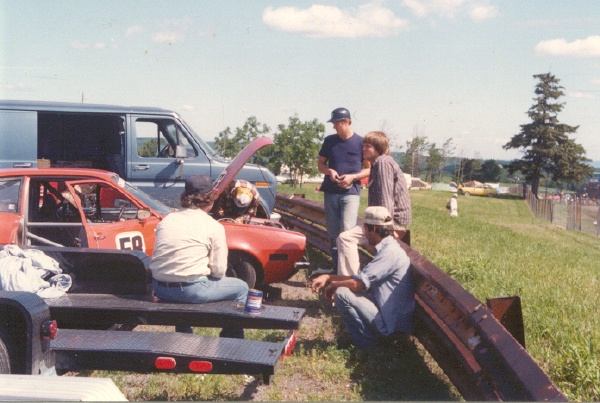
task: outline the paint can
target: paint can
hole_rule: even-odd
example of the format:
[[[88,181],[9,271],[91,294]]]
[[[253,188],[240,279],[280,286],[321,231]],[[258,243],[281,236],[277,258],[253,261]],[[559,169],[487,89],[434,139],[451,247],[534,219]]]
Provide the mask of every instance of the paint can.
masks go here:
[[[261,306],[263,297],[263,292],[259,290],[254,289],[250,289],[248,292],[246,304],[245,309],[245,313],[251,315],[256,315],[260,314],[261,310]]]

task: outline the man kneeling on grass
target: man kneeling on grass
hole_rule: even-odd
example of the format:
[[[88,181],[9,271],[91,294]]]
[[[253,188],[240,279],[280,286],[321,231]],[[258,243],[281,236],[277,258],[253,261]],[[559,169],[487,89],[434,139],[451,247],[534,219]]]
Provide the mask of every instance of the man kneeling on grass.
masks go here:
[[[366,209],[364,215],[364,232],[369,244],[375,247],[375,255],[372,261],[367,265],[357,275],[347,276],[324,274],[314,279],[311,284],[312,291],[318,292],[324,288],[325,297],[334,302],[342,318],[353,344],[360,349],[371,349],[411,333],[413,312],[415,304],[411,273],[409,269],[410,259],[393,236],[393,220],[386,207],[372,206]]]

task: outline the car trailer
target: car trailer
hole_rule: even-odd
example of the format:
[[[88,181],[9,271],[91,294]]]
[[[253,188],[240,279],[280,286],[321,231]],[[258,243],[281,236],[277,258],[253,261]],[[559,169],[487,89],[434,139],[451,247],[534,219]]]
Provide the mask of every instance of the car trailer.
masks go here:
[[[94,370],[129,371],[144,373],[261,374],[265,383],[269,383],[278,363],[294,349],[296,334],[305,312],[302,308],[263,305],[258,315],[248,315],[233,300],[206,304],[180,304],[156,302],[152,295],[148,256],[140,252],[54,247],[35,247],[59,262],[64,273],[73,277],[73,285],[67,294],[58,298],[45,300],[31,292],[0,291],[0,373],[21,374],[60,374],[70,371]],[[204,336],[171,332],[130,331],[138,325],[187,325],[201,327],[235,327],[284,330],[281,342],[272,342]]]

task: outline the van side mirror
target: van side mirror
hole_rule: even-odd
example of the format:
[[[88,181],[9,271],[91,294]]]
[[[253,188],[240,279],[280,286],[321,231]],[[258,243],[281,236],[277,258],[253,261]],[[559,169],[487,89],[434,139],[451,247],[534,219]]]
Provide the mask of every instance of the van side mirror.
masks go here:
[[[176,162],[180,163],[183,163],[183,159],[187,158],[187,150],[185,146],[179,145],[177,146],[176,147],[176,154],[175,156],[178,161]]]
[[[140,209],[142,210],[138,210],[137,217],[138,220],[146,220],[150,218],[151,217],[151,213],[149,209]]]

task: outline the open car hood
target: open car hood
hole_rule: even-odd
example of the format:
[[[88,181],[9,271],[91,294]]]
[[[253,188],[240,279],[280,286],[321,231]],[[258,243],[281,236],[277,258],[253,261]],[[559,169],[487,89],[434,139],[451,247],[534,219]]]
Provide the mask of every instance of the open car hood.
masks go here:
[[[231,162],[221,173],[218,178],[214,181],[213,185],[214,199],[218,198],[221,194],[234,179],[242,168],[247,162],[257,151],[266,146],[274,144],[272,139],[266,137],[262,137],[254,140],[250,143],[242,150],[238,154]]]

